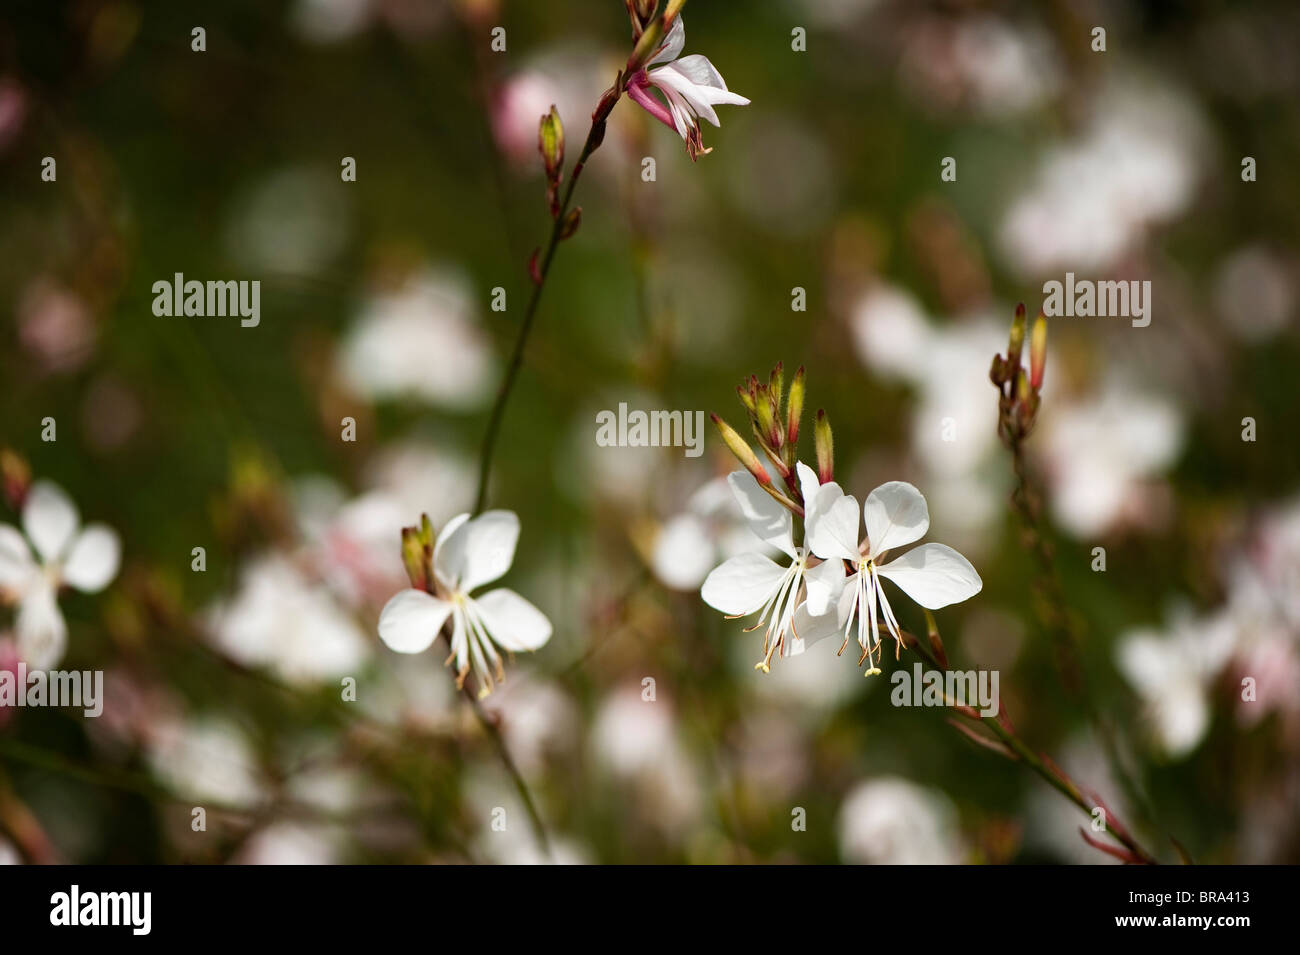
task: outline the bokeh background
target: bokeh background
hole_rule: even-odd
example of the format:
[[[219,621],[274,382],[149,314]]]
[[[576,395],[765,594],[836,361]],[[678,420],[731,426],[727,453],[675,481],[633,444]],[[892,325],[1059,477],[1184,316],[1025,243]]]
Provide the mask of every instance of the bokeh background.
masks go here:
[[[734,466],[712,432],[699,459],[675,449],[599,448],[594,415],[604,408],[712,410],[741,423],[734,385],[780,361],[808,369],[808,412],[824,407],[835,427],[838,480],[860,498],[885,479],[911,480],[930,500],[931,536],[965,552],[986,582],[979,597],[937,614],[953,665],[999,670],[1003,701],[1023,736],[1101,795],[1162,859],[1248,863],[1300,861],[1300,456],[1295,447],[1300,183],[1300,13],[1291,2],[914,2],[899,0],[690,1],[686,52],[706,54],[750,106],[724,108],[696,165],[677,138],[625,99],[579,187],[582,229],[560,249],[502,436],[489,502],[518,512],[524,529],[508,583],[548,613],[556,634],[485,702],[543,813],[557,862],[1112,862],[1078,837],[1086,818],[1035,777],[951,730],[945,711],[899,708],[829,643],[756,674],[761,639],[702,604],[698,584],[744,532],[717,480]],[[544,862],[512,783],[437,653],[394,655],[376,637],[377,610],[403,583],[397,531],[426,511],[438,527],[472,503],[478,441],[530,289],[525,261],[549,230],[535,129],[540,113],[557,104],[575,154],[594,104],[630,51],[627,15],[618,0],[236,0],[201,9],[158,1],[15,2],[0,13],[0,444],[123,538],[122,572],[104,593],[61,597],[70,636],[62,667],[106,671],[105,715],[51,709],[0,712],[0,857],[12,862]],[[1064,276],[1151,280],[1153,321],[1053,320],[1044,405],[1027,451],[1100,721],[1065,695],[1032,587],[1037,571],[1010,509],[1011,459],[995,438],[996,396],[986,377],[1018,300],[1038,308],[1043,281]],[[262,281],[261,322],[153,316],[151,285],[174,275]],[[1,607],[0,666],[16,666],[13,608]],[[896,600],[903,626],[923,633],[919,610]],[[357,182],[341,181],[341,158],[356,158]],[[956,158],[956,182],[940,181],[942,158]],[[490,50],[492,27],[505,27],[507,51]],[[357,702],[340,700],[342,678],[356,679]],[[41,181],[44,156],[56,157],[57,181]],[[207,831],[192,830],[194,806],[208,808]]]

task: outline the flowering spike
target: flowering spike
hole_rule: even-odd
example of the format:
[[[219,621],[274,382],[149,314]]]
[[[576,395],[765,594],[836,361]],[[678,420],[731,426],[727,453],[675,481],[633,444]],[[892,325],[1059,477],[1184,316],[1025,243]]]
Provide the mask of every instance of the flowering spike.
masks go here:
[[[824,484],[833,481],[833,437],[831,427],[824,410],[819,410],[817,414],[814,435],[817,462],[820,482]]]
[[[1031,369],[1030,384],[1034,391],[1038,392],[1042,387],[1045,369],[1047,337],[1047,321],[1041,310],[1032,328],[1030,348],[1030,365]]]
[[[770,485],[771,479],[748,443],[733,428],[715,413],[710,416],[728,448],[761,485],[765,486]]]

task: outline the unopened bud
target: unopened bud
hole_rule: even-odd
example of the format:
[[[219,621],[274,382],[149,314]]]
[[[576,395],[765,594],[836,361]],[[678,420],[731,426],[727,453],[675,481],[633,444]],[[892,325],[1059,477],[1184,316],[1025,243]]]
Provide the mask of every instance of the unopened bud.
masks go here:
[[[833,481],[833,437],[831,427],[823,409],[817,412],[814,435],[819,480],[823,484]]]
[[[1018,373],[1016,379],[1016,399],[1021,405],[1027,409],[1029,401],[1032,396],[1028,377],[1022,368]]]
[[[580,225],[582,216],[582,211],[581,207],[576,207],[567,214],[561,228],[560,236],[561,240],[570,238],[578,229]]]
[[[564,160],[565,143],[563,127],[556,107],[552,105],[548,114],[544,114],[539,122],[538,147],[544,162],[546,176],[549,182],[554,183],[558,181]]]
[[[792,455],[797,444],[801,420],[805,391],[805,368],[801,365],[795,375],[790,387],[787,403],[787,420],[786,441]]]
[[[663,17],[659,17],[646,26],[645,30],[638,39],[632,53],[627,62],[626,73],[630,77],[640,72],[654,55],[658,49],[663,39],[665,31],[665,22]]]
[[[779,409],[784,395],[784,385],[783,362],[778,362],[771,372],[769,383],[769,389],[775,409]]]
[[[1006,380],[1006,368],[1004,360],[1001,355],[995,354],[989,373],[989,377],[992,383],[1000,388]]]
[[[1018,367],[1026,330],[1026,310],[1023,303],[1019,303],[1016,308],[1010,332],[1007,360],[1011,367]]]
[[[776,422],[775,410],[769,386],[759,384],[755,396],[755,412],[756,420],[755,425],[761,440],[773,447],[779,446],[779,428]]]
[[[415,527],[404,527],[401,531],[401,554],[404,567],[412,587],[421,590],[426,590],[425,550],[421,540],[420,531]]]
[[[1047,324],[1045,316],[1040,312],[1034,324],[1031,335],[1030,352],[1030,365],[1031,369],[1030,384],[1035,393],[1042,387],[1045,372],[1047,337]]]
[[[30,468],[25,460],[16,453],[8,449],[0,449],[0,485],[6,501],[13,510],[21,510],[32,480]]]
[[[745,385],[739,385],[736,389],[740,400],[744,406],[751,420],[755,417],[755,402],[752,394]]]
[[[771,479],[748,443],[729,425],[716,414],[711,414],[711,418],[728,448],[740,462],[755,478],[762,485],[770,485]]]

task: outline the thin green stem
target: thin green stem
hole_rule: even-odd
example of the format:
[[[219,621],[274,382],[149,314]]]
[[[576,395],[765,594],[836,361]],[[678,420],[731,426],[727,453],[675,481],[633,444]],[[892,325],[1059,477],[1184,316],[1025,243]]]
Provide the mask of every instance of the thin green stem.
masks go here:
[[[562,238],[565,222],[577,183],[588,159],[603,140],[606,120],[622,93],[622,83],[620,79],[617,95],[593,117],[592,126],[570,176],[557,213],[554,218],[549,240],[537,267],[533,288],[505,374],[495,400],[481,447],[474,514],[481,513],[486,503],[488,484],[495,450],[505,410],[520,372],[527,343],[535,322],[539,305],[554,258]]]

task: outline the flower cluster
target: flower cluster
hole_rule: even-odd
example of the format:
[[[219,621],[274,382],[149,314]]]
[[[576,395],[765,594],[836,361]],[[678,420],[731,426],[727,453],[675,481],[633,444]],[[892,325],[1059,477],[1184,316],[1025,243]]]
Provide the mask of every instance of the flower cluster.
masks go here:
[[[904,635],[882,584],[887,578],[921,606],[933,610],[971,598],[983,587],[977,571],[961,554],[944,544],[926,543],[900,554],[894,553],[924,536],[929,526],[928,506],[920,492],[910,484],[893,480],[870,492],[860,510],[857,498],[845,493],[833,478],[833,437],[825,413],[819,410],[814,433],[818,471],[796,459],[805,384],[801,367],[786,396],[779,364],[765,385],[752,376],[739,390],[756,443],[785,487],[779,488],[747,440],[715,415],[714,420],[724,440],[746,469],[732,473],[727,479],[757,542],[790,558],[787,566],[758,549],[730,558],[710,573],[700,591],[705,602],[731,617],[759,616],[752,629],[764,628],[763,657],[755,667],[768,673],[773,655],[797,655],[813,643],[832,635],[842,636],[841,654],[855,632],[861,651],[859,663],[870,662],[866,675],[879,674],[883,628],[901,649]],[[796,518],[802,521],[802,542],[795,543]]]
[[[1030,367],[1027,373],[1020,362],[1027,328],[1026,308],[1021,302],[1016,308],[1010,333],[1007,356],[995,355],[990,370],[990,379],[999,392],[999,435],[1009,444],[1018,443],[1028,436],[1033,429],[1040,404],[1046,361],[1047,325],[1045,316],[1040,312],[1034,323],[1030,344]]]

